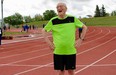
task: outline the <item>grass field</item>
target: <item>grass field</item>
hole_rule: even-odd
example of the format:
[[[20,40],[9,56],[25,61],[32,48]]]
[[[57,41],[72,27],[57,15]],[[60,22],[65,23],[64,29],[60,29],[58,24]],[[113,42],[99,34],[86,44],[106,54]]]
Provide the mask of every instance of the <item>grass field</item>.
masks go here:
[[[86,18],[80,20],[84,23],[86,23],[87,26],[116,26],[116,16],[111,16],[113,17],[104,17],[90,18]],[[32,25],[37,25],[38,27],[42,27],[42,25],[47,23],[49,21],[41,21],[37,22],[32,22],[27,24]]]
[[[116,16],[112,16],[114,17],[104,17],[90,18],[86,18],[81,20],[82,22],[86,22],[86,25],[89,26],[116,26]]]
[[[26,34],[28,33],[24,32],[11,32],[7,31],[2,34],[4,35],[8,35],[6,36],[15,35]]]
[[[29,25],[35,25],[40,28],[44,26],[41,25],[46,24],[47,24],[48,21],[38,21],[40,22],[36,22],[26,23]]]

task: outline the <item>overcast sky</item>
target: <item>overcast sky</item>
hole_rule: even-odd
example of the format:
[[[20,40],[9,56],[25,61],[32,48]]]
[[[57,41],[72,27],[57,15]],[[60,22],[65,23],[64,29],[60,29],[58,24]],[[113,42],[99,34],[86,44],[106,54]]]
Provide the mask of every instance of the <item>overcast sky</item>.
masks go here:
[[[4,0],[3,4],[4,8],[3,6],[3,11],[4,15],[3,16],[5,17],[15,14],[16,12],[21,14],[23,16],[29,16],[29,14],[32,18],[35,14],[39,14],[43,15],[42,13],[46,10],[55,10],[56,13],[56,6],[58,2],[62,2],[66,3],[66,4],[68,8],[67,14],[73,15],[77,17],[81,16],[83,17],[87,15],[94,15],[94,12],[97,4],[101,9],[102,5],[103,4],[106,9],[106,12],[110,13],[114,10],[116,10],[116,0]],[[0,13],[0,19],[1,17],[1,11]],[[1,9],[1,4],[0,7]]]

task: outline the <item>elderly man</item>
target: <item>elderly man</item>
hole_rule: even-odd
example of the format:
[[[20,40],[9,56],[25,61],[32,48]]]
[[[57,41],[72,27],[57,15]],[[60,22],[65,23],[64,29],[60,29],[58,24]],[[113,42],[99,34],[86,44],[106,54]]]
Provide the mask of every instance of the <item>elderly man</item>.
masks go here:
[[[87,28],[80,20],[73,16],[66,15],[67,7],[65,3],[58,3],[56,9],[57,7],[58,16],[52,18],[43,29],[42,32],[45,39],[45,40],[53,52],[54,56],[53,55],[54,61],[54,69],[57,70],[58,70],[58,74],[60,75],[64,75],[65,71],[66,70],[67,70],[69,75],[74,75],[74,71],[76,68],[76,47],[78,48],[81,44],[81,43],[83,40],[86,33]],[[77,28],[83,28],[83,30],[81,36],[78,40],[75,40],[76,27]],[[46,33],[50,31],[52,31],[53,41],[53,42],[47,37]]]

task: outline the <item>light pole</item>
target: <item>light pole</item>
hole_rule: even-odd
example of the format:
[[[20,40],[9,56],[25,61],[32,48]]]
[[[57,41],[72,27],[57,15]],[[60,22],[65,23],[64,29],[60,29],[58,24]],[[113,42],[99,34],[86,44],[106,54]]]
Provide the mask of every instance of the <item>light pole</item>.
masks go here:
[[[4,24],[3,13],[3,1],[5,0],[1,0],[1,18],[2,16],[1,23],[1,28]]]

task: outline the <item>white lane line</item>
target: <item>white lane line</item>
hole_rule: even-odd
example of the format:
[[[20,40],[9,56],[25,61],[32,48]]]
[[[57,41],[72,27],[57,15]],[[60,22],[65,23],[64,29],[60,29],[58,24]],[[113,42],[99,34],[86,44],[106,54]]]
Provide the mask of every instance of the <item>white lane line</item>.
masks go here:
[[[15,47],[15,50],[6,51],[1,53],[0,54],[5,54],[11,52],[9,53],[16,52],[18,51],[16,50],[20,51],[21,49],[21,48],[16,48],[19,47],[20,47],[24,45],[26,43],[22,42],[23,43],[17,46],[14,46],[10,47],[12,49],[13,48],[14,49]],[[26,47],[22,48],[22,49],[26,49],[35,48],[40,46],[44,46],[45,45],[46,47],[46,43],[44,43],[40,44],[38,46],[38,44],[31,46],[26,45],[29,47]],[[9,48],[8,46],[8,48],[7,47],[3,49],[5,49],[5,50]],[[29,40],[28,43],[30,43]]]
[[[114,50],[103,57],[96,61],[85,67],[75,72],[75,74],[79,73],[84,70],[92,66],[102,60],[106,58],[115,52],[116,52],[116,49]]]
[[[93,40],[83,43],[84,44],[90,43],[91,42],[102,38],[106,36],[111,33],[109,29],[108,32],[108,33],[104,35],[99,37],[99,38]]]
[[[100,64],[96,65],[92,65],[92,67],[109,67],[116,66],[116,64]],[[78,67],[89,66],[87,65],[77,65],[77,67],[80,66]]]
[[[30,71],[35,70],[39,68],[45,67],[50,65],[54,63],[50,63],[45,65],[44,65],[34,68],[27,70],[14,74],[15,75],[19,75],[23,73],[29,72]]]
[[[91,33],[88,29],[87,32],[88,34],[86,35],[89,35],[95,32],[97,30],[93,29]]]
[[[26,41],[39,39],[44,38],[42,37],[38,37],[36,38],[24,39],[20,40],[16,40],[4,43],[4,42],[1,44],[8,44],[13,43]]]
[[[45,51],[45,50],[50,48],[45,48],[43,49],[36,49],[33,51],[31,51],[23,53],[11,55],[7,56],[1,57],[0,58],[1,59],[12,57],[14,57],[26,54],[37,52],[41,51]]]
[[[30,58],[17,61],[9,63],[10,64],[18,63],[21,62],[34,59],[37,58],[45,56],[52,54],[51,52],[43,55],[42,55]]]
[[[113,37],[113,38],[105,42],[94,47],[88,49],[79,53],[76,54],[79,55],[92,50],[105,44],[111,41],[116,38],[116,37]]]
[[[9,64],[11,65],[7,64],[0,64],[0,66],[14,66],[27,67],[34,67],[45,66],[40,64],[38,65],[31,65],[19,64]],[[91,67],[113,67],[111,66],[116,67],[116,64],[100,64],[96,65],[92,65]],[[89,65],[78,65],[80,64],[76,65],[76,67],[84,67]],[[53,67],[53,64],[49,65],[45,67]]]
[[[100,32],[92,36],[88,37],[86,37],[86,39],[96,36],[102,33],[104,31],[102,29],[99,31]]]

